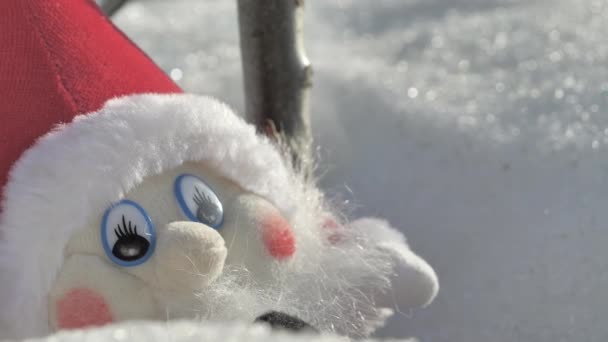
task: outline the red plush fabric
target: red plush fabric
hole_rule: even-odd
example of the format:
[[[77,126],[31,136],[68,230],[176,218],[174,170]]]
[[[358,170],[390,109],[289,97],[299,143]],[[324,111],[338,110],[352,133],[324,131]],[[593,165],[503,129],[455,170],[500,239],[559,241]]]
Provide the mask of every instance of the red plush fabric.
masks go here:
[[[102,14],[93,1],[85,0],[0,0],[0,189],[5,186],[10,168],[23,152],[56,124],[70,122],[75,115],[97,110],[110,98],[122,95],[150,92],[159,93],[181,92],[178,86],[169,78],[139,49]]]

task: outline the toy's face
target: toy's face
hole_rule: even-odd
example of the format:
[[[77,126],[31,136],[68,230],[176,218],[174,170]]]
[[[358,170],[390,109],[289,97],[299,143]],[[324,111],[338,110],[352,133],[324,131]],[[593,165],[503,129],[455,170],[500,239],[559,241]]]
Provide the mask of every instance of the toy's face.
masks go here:
[[[147,179],[127,194],[123,200],[109,205],[91,219],[88,226],[73,236],[66,249],[65,262],[50,296],[50,324],[54,329],[80,327],[130,319],[205,318],[239,318],[253,319],[261,310],[274,308],[257,303],[247,303],[261,296],[256,291],[273,285],[273,279],[281,269],[288,269],[298,246],[293,228],[274,206],[265,199],[246,191],[200,164],[188,163],[175,169]],[[233,292],[244,303],[228,303],[222,291]],[[249,296],[243,294],[248,288],[251,292]]]
[[[65,250],[64,262],[49,296],[49,323],[52,329],[77,328],[128,320],[153,319],[245,320],[251,322],[273,311],[282,315],[278,320],[295,319],[319,329],[354,335],[366,335],[383,323],[389,313],[377,304],[378,295],[385,292],[402,310],[424,305],[435,296],[438,281],[431,268],[408,248],[402,236],[384,223],[376,220],[357,220],[347,230],[326,212],[314,187],[292,188],[297,210],[287,218],[265,198],[249,192],[200,163],[185,163],[179,167],[145,179],[121,199],[98,210],[86,226],[72,236]]]

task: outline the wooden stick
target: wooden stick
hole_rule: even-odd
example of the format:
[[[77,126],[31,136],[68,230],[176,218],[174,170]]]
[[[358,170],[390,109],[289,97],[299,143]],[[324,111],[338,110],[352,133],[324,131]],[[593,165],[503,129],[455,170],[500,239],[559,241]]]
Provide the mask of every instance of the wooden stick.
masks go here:
[[[107,16],[111,16],[123,6],[128,0],[95,0]]]
[[[312,79],[312,69],[304,51],[302,33],[303,0],[238,0],[238,12],[246,108],[246,118],[253,123],[263,132],[270,134],[275,131],[286,138],[294,153],[295,166],[304,167],[311,160],[310,149],[311,141],[308,97]]]

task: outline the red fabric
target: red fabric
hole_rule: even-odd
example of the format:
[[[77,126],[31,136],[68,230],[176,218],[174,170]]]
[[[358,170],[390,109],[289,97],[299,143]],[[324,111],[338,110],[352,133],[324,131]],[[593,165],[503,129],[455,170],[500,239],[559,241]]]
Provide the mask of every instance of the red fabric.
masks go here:
[[[70,122],[75,115],[97,110],[110,98],[122,95],[147,92],[162,93],[182,92],[178,86],[169,78],[104,16],[93,2],[88,0],[0,0],[0,189],[5,186],[10,168],[23,152],[56,124]]]

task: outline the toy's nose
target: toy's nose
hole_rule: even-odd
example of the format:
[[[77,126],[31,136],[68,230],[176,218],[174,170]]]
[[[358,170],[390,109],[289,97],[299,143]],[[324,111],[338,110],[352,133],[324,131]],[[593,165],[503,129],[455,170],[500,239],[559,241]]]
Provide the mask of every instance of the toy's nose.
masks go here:
[[[227,254],[224,240],[217,231],[203,224],[183,221],[185,222],[172,222],[158,232],[157,253],[156,251],[157,265],[156,274],[159,284],[163,288],[178,291],[187,291],[200,290],[213,281],[221,274]]]

